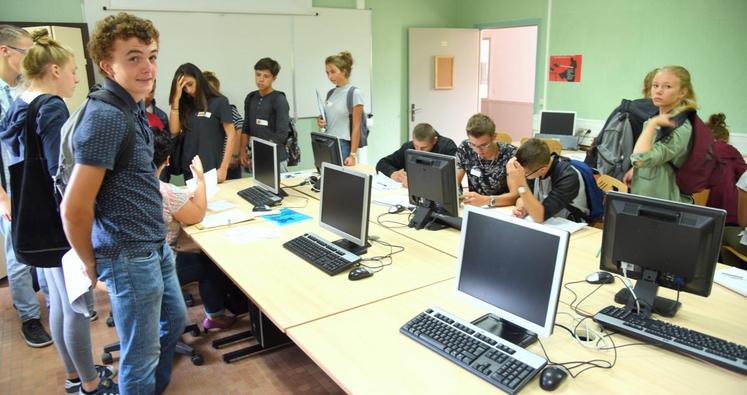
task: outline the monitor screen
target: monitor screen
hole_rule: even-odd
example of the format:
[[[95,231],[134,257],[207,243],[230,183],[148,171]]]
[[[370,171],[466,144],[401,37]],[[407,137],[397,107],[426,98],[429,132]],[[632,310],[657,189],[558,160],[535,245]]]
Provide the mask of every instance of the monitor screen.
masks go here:
[[[253,137],[251,138],[252,150],[252,163],[253,179],[257,184],[271,192],[279,194],[279,166],[277,152],[277,145],[273,142],[268,141]]]
[[[324,162],[322,166],[322,179],[320,201],[320,226],[360,246],[366,245],[368,232],[371,179],[369,175]]]
[[[406,151],[405,168],[407,175],[409,200],[416,208],[416,219],[420,210],[429,210],[434,213],[447,215],[453,217],[458,217],[459,213],[458,188],[456,181],[456,159],[452,156],[410,149]],[[425,216],[424,221],[430,220],[429,216]],[[419,229],[423,226],[414,226]]]
[[[340,166],[344,165],[343,164],[340,145],[338,137],[323,133],[311,132],[311,143],[314,157],[315,167],[319,172],[324,162]]]
[[[545,111],[542,111],[541,114],[539,134],[549,134],[573,136],[575,129],[575,120],[576,112]]]
[[[569,236],[567,232],[514,217],[498,211],[466,206],[462,228],[458,264],[457,293],[473,302],[498,317],[543,336],[548,336],[552,333],[563,273]]]
[[[629,194],[610,192],[606,198],[600,269],[624,275],[623,266],[629,278],[641,279],[645,271],[651,271],[655,285],[705,296],[710,294],[714,273],[720,250],[725,220],[725,211],[718,209]]]

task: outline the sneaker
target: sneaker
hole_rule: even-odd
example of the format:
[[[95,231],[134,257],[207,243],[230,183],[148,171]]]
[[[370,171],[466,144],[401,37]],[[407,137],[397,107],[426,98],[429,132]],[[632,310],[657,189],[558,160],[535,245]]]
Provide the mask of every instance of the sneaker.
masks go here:
[[[93,394],[98,395],[119,395],[118,385],[111,380],[112,379],[102,379],[98,386],[96,390]],[[81,395],[86,395],[81,387],[78,393]]]
[[[116,368],[110,365],[94,365],[97,372],[97,377],[102,380],[111,379],[116,376],[117,372]],[[74,382],[70,380],[65,380],[65,392],[69,394],[75,394],[79,392],[81,385],[81,381]]]
[[[26,343],[31,347],[39,348],[50,345],[53,341],[41,323],[39,319],[30,319],[22,323],[21,333]]]

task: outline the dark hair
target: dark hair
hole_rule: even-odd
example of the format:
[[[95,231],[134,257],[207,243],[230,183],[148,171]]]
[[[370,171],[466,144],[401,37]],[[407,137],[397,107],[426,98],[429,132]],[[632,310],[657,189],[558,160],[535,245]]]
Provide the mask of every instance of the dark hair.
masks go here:
[[[491,118],[486,115],[481,113],[477,113],[470,117],[466,126],[466,131],[468,135],[477,138],[487,135],[491,136],[495,136],[495,125]]]
[[[269,70],[272,75],[276,77],[279,73],[281,68],[278,62],[268,57],[261,58],[255,65],[254,68],[255,71],[262,70]]]
[[[418,123],[413,129],[413,139],[418,141],[425,142],[432,142],[436,137],[436,132],[430,124],[426,123]]]
[[[715,113],[710,116],[707,125],[711,128],[713,133],[714,139],[728,142],[730,133],[729,132],[728,127],[725,122],[726,115],[722,113]]]
[[[516,159],[519,163],[521,165],[526,168],[533,167],[537,167],[541,165],[546,165],[549,161],[551,156],[549,147],[543,140],[536,138],[530,138],[523,143],[518,149],[515,155]]]
[[[153,161],[156,167],[163,165],[171,154],[173,143],[169,132],[154,126],[150,127],[154,137],[154,150]]]
[[[205,79],[202,72],[198,67],[191,63],[185,63],[178,67],[173,77],[170,91],[169,102],[172,106],[176,90],[178,81],[181,76],[189,76],[195,79],[196,85],[194,98],[182,92],[178,105],[179,111],[179,119],[182,129],[186,127],[189,114],[195,111],[206,111],[208,108],[208,99],[222,95],[212,87]]]

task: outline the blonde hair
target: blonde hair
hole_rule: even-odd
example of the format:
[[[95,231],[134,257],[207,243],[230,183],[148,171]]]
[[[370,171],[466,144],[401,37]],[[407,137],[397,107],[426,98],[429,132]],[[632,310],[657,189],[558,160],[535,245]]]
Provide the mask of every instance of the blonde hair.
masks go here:
[[[349,78],[352,70],[353,62],[354,64],[353,58],[350,52],[346,51],[342,51],[336,55],[332,55],[327,57],[325,61],[325,65],[330,64],[334,65],[341,71],[345,74],[346,78]]]
[[[202,71],[203,76],[207,82],[209,84],[213,87],[215,91],[220,91],[220,82],[215,73],[211,71]]]
[[[30,34],[24,29],[15,26],[9,25],[0,25],[0,45],[16,45],[23,38],[30,38]]]
[[[692,110],[696,110],[698,106],[697,105],[696,97],[692,83],[690,74],[688,70],[681,66],[675,65],[671,65],[660,68],[657,73],[669,72],[675,75],[680,80],[680,89],[685,89],[686,93],[681,102],[676,105],[673,110],[674,114],[678,114],[684,111]]]
[[[141,18],[131,14],[121,12],[115,15],[109,15],[102,20],[97,22],[93,33],[87,47],[89,54],[93,61],[99,68],[100,74],[107,76],[106,72],[100,67],[100,62],[111,58],[114,42],[118,39],[127,40],[134,37],[149,46],[154,40],[157,44],[159,40],[159,33],[150,20]]]
[[[45,29],[35,30],[30,36],[35,45],[28,50],[22,62],[22,70],[24,77],[28,80],[35,80],[42,79],[45,75],[47,71],[47,66],[53,64],[62,67],[74,57],[73,52],[49,37],[49,32]]]
[[[648,72],[644,78],[642,92],[644,98],[651,98],[651,91],[653,80],[656,74],[659,70],[660,69],[656,68]]]

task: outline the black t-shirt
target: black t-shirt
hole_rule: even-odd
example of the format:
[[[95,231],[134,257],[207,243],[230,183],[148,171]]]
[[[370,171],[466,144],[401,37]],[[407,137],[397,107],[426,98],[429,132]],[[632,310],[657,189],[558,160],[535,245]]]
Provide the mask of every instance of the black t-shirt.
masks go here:
[[[186,125],[183,129],[184,137],[182,163],[178,164],[185,174],[190,175],[189,165],[195,155],[199,155],[205,171],[219,168],[222,162],[226,135],[223,124],[228,123],[233,124],[232,111],[227,98],[222,96],[208,98],[208,111],[194,111],[189,117]]]
[[[285,146],[286,141],[290,132],[289,125],[289,105],[284,93],[279,91],[273,91],[262,97],[258,91],[254,91],[246,96],[244,107],[245,119],[243,127],[243,133],[265,140],[273,142],[278,145],[278,158],[280,162],[289,159]]]

